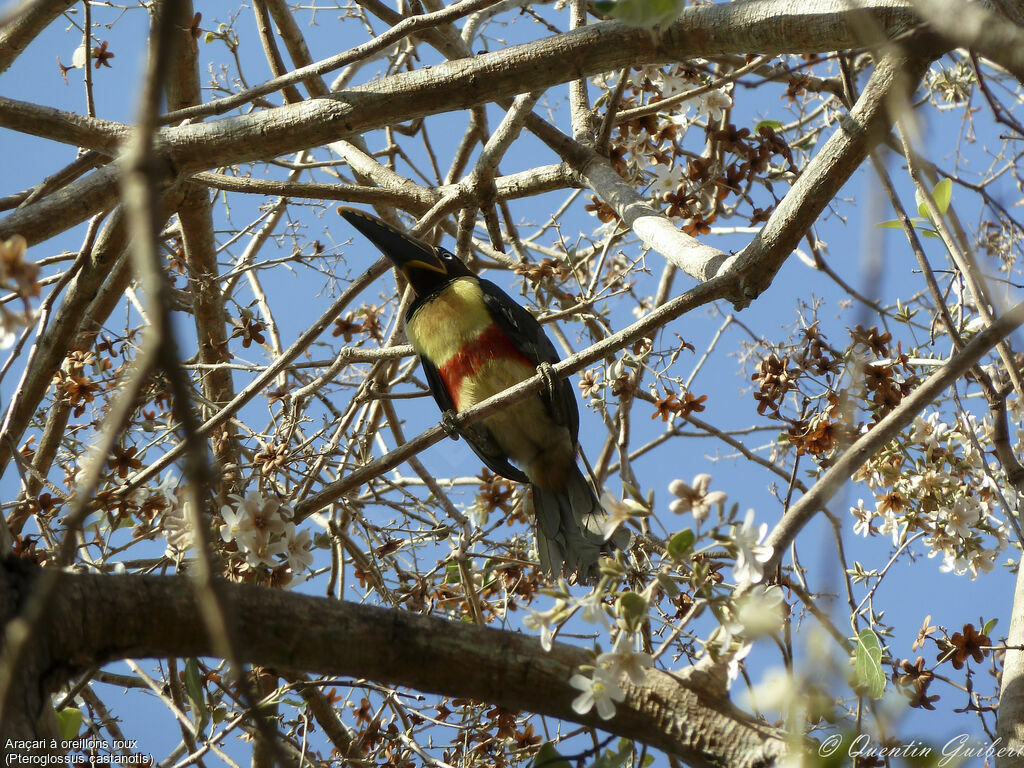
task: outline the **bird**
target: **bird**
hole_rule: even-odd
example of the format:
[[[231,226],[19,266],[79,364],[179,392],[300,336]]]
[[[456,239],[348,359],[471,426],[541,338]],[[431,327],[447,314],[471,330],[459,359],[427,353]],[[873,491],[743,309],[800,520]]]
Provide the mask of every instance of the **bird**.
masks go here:
[[[428,244],[359,209],[343,206],[337,212],[381,251],[406,278],[415,295],[405,314],[405,332],[418,356],[429,388],[443,415],[442,422],[453,437],[462,436],[481,461],[495,474],[530,486],[538,554],[542,569],[552,576],[565,576],[579,583],[592,583],[599,575],[599,557],[625,547],[630,535],[620,527],[607,539],[604,532],[607,515],[589,482],[577,464],[579,411],[571,381],[555,377],[550,366],[559,361],[558,353],[535,317],[492,282],[478,277],[464,263],[443,247]],[[456,427],[454,415],[541,372],[548,387],[469,426]]]

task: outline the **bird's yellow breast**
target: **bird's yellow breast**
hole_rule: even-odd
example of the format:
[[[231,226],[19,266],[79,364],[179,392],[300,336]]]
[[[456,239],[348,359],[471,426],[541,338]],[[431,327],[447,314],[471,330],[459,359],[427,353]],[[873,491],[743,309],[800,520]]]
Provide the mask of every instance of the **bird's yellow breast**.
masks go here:
[[[438,295],[420,306],[407,321],[406,328],[407,335],[416,352],[438,367],[493,323],[483,297],[483,293],[477,281],[469,277],[457,279],[444,288]]]

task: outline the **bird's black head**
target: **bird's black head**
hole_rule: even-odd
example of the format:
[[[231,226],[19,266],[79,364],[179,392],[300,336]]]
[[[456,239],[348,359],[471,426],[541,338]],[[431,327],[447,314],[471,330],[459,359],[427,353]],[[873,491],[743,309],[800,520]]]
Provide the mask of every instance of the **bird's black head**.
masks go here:
[[[464,264],[446,249],[424,243],[379,219],[354,208],[339,207],[338,212],[377,247],[407,278],[418,298],[424,298],[436,292],[456,278],[473,274]]]

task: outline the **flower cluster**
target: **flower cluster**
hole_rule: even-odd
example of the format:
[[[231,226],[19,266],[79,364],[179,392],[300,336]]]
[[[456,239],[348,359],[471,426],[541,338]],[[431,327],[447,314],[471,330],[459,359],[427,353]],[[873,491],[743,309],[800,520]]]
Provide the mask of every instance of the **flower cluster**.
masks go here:
[[[669,487],[675,499],[668,505],[675,514],[691,513],[698,523],[697,534],[688,528],[669,537],[658,569],[642,578],[647,584],[640,588],[635,580],[641,574],[621,558],[602,560],[601,579],[586,595],[572,595],[566,582],[543,593],[556,598],[552,607],[544,612],[530,607],[522,623],[528,630],[539,632],[542,649],[550,651],[558,631],[574,618],[593,625],[613,642],[611,652],[595,651],[594,661],[577,668],[568,683],[579,691],[571,706],[580,715],[594,710],[602,720],[614,717],[617,703],[624,701],[631,684],[642,685],[657,653],[653,652],[652,639],[676,628],[707,609],[719,622],[707,642],[701,642],[716,661],[725,665],[730,682],[738,676],[740,664],[758,638],[778,633],[790,612],[781,588],[759,584],[764,578],[764,566],[775,550],[764,542],[768,528],[767,523],[755,524],[753,510],[740,517],[734,507],[725,509],[726,493],[711,489],[711,476],[701,473],[688,483],[676,479]],[[609,514],[608,533],[626,520],[646,531],[650,510],[644,504],[630,499],[620,500],[606,492],[601,503]],[[717,570],[732,558],[735,585],[728,585]],[[711,525],[707,521],[712,510],[717,510],[717,520]]]
[[[648,66],[631,71],[620,107],[620,112],[641,106],[657,105],[644,115],[628,120],[620,125],[610,148],[611,163],[623,178],[638,185],[650,185],[651,194],[655,201],[669,206],[669,215],[691,218],[700,217],[700,211],[712,205],[714,193],[711,188],[701,189],[689,179],[687,165],[676,158],[682,156],[679,143],[689,129],[703,118],[714,124],[719,123],[733,102],[726,90],[713,88],[688,98],[687,93],[705,85],[705,77],[694,69],[679,64],[669,67]],[[598,77],[598,85],[610,89],[614,84],[610,78]],[[608,217],[600,216],[607,223],[611,223]]]
[[[597,655],[596,666],[582,668],[580,673],[574,674],[570,679],[570,685],[582,692],[572,702],[573,710],[579,714],[585,714],[595,708],[600,718],[606,720],[611,719],[615,713],[615,702],[623,702],[627,693],[623,684],[626,680],[635,685],[641,685],[645,682],[646,670],[652,666],[652,658],[649,654],[637,651],[634,638],[623,631],[618,635],[613,651]]]
[[[943,556],[942,570],[976,577],[979,573],[991,571],[999,554],[1006,546],[1010,532],[1006,523],[998,514],[1000,508],[1015,507],[1015,499],[1007,498],[1010,484],[997,482],[1003,471],[996,464],[986,465],[980,441],[987,440],[988,427],[969,414],[962,414],[956,424],[945,423],[937,410],[918,418],[903,445],[893,444],[870,459],[855,477],[874,491],[875,501],[873,505],[861,499],[852,510],[855,532],[865,537],[880,534],[891,536],[895,547],[917,532],[922,532],[930,557]]]
[[[234,543],[250,569],[263,567],[276,568],[285,559],[293,574],[298,574],[311,566],[313,560],[311,552],[311,538],[308,530],[299,530],[291,520],[291,511],[275,497],[263,498],[259,492],[251,491],[244,497],[233,494],[229,497],[235,502],[235,506],[225,505],[221,508],[222,523],[219,534],[226,544]]]
[[[647,186],[652,203],[663,208],[666,216],[681,219],[683,231],[694,237],[711,232],[711,224],[721,216],[732,216],[740,206],[748,206],[751,226],[767,220],[774,207],[774,198],[758,208],[751,194],[752,188],[778,176],[795,177],[796,169],[791,148],[769,123],[761,122],[754,128],[739,127],[728,121],[734,103],[727,86],[716,87],[698,59],[685,65],[649,66],[632,70],[621,95],[617,131],[612,137],[608,153],[612,165],[622,177],[635,186]],[[694,125],[703,128],[707,152],[699,157],[683,149],[683,138]],[[608,206],[597,201],[588,207],[603,223],[602,229],[618,226],[617,215]],[[613,80],[599,76],[597,84],[611,91]]]
[[[573,703],[573,710],[582,715],[595,708],[602,719],[610,719],[615,714],[615,703],[625,699],[624,681],[628,680],[638,685],[643,683],[646,669],[654,663],[650,654],[639,651],[639,629],[649,610],[649,602],[658,582],[654,582],[643,595],[632,592],[623,592],[612,606],[604,602],[610,587],[610,580],[605,578],[584,597],[571,596],[564,585],[552,608],[543,612],[531,609],[523,621],[525,627],[532,630],[540,630],[542,649],[550,652],[554,634],[559,626],[577,613],[584,622],[600,625],[604,631],[615,631],[616,637],[612,651],[598,654],[594,665],[585,665],[569,679],[569,684],[581,691]],[[610,615],[615,617],[614,630],[609,619]]]

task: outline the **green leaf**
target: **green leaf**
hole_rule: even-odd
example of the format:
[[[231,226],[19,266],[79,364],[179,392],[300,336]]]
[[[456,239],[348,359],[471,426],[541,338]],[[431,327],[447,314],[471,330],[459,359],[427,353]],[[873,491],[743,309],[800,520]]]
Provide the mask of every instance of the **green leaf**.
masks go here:
[[[952,193],[952,180],[947,178],[942,180],[936,184],[931,193],[932,198],[940,214],[945,214],[949,207]],[[918,204],[918,211],[922,217],[928,220],[932,220],[925,199],[919,191],[915,193],[915,199]]]
[[[895,319],[901,322],[908,323],[917,314],[919,310],[911,309],[907,306],[903,305],[901,301],[897,298],[897,309]]]
[[[202,685],[197,658],[191,657],[186,660],[184,675],[184,680],[186,693],[192,705],[194,722],[197,733],[202,733],[209,720],[209,711],[206,705],[204,689]]]
[[[854,675],[856,682],[871,699],[879,699],[883,696],[887,679],[881,667],[882,649],[876,633],[867,627],[858,634],[855,653]]]
[[[617,751],[607,750],[596,759],[590,768],[620,768],[632,754],[633,750],[633,745],[629,740],[620,738]]]
[[[685,529],[672,536],[668,544],[667,550],[671,558],[677,561],[684,561],[691,550],[695,541],[695,535],[691,529]]]
[[[984,623],[981,633],[985,635],[990,635],[993,630],[997,624],[998,620],[997,618],[993,618]]]
[[[935,239],[940,238],[940,236],[935,230],[922,227],[919,227],[919,230],[924,237]]]
[[[773,131],[783,127],[784,123],[776,120],[763,120],[755,123],[755,133],[759,132],[762,127],[772,128]]]
[[[539,748],[533,764],[533,768],[572,768],[569,762],[557,752],[551,742],[546,742]]]
[[[877,223],[875,227],[897,229],[902,229],[903,226],[901,220],[889,220]]]
[[[917,210],[920,216],[926,219],[930,220],[928,209],[923,196],[919,191],[915,191],[915,201],[917,205]]]
[[[649,608],[647,601],[641,595],[634,591],[628,591],[619,596],[616,602],[616,614],[624,623],[629,632],[635,632],[648,616]]]
[[[83,715],[79,709],[74,707],[68,707],[55,712],[59,731],[62,740],[68,741],[74,739],[79,733],[83,719]]]
[[[667,573],[659,572],[655,577],[660,587],[665,593],[668,598],[675,598],[680,594],[680,590],[671,576]]]
[[[932,196],[940,213],[945,214],[949,207],[951,200],[953,185],[951,178],[945,178],[938,182],[932,191]]]
[[[609,0],[597,0],[594,4],[594,8],[600,13],[616,19],[628,25],[648,29],[674,21],[682,11],[685,0],[618,0],[614,3]]]
[[[461,582],[461,574],[459,568],[458,563],[454,562],[450,562],[446,564],[445,571],[445,583],[450,584],[457,584]]]

